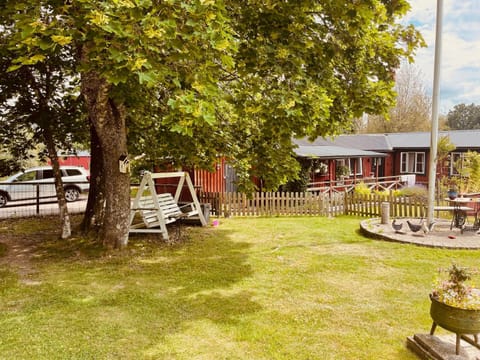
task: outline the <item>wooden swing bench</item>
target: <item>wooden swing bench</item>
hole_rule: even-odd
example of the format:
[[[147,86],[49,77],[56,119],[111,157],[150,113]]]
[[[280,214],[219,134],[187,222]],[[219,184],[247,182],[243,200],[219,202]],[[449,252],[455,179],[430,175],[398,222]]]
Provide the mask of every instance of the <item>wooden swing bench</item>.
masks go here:
[[[173,197],[170,193],[163,193],[157,195],[158,204],[161,211],[159,212],[154,201],[153,196],[144,196],[140,198],[139,203],[140,207],[131,210],[139,210],[143,220],[144,225],[148,228],[160,227],[161,218],[165,224],[169,224],[181,219],[193,216],[198,215],[198,211],[194,208],[194,204],[192,203],[180,206],[176,203]],[[132,228],[137,228],[142,226],[142,224],[132,225]]]
[[[130,233],[161,233],[164,239],[168,241],[169,237],[166,225],[191,217],[195,217],[199,219],[202,226],[206,226],[206,221],[188,173],[181,172],[165,173],[155,173],[145,172],[138,191],[133,201],[130,216]],[[163,193],[157,194],[154,179],[164,179],[166,178],[179,178],[175,196],[169,193]],[[185,182],[193,200],[194,201],[185,205],[179,206],[178,200]],[[143,222],[135,223],[136,213],[140,213]]]

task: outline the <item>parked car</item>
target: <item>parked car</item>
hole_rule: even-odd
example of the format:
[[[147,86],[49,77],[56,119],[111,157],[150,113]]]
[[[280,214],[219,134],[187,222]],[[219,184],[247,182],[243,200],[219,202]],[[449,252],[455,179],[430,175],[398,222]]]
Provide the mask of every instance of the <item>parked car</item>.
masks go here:
[[[37,188],[39,197],[52,197],[56,196],[52,166],[44,166],[42,167],[34,167],[18,173],[10,177],[4,181],[0,181],[0,207],[5,206],[8,201],[33,199],[37,197]],[[81,193],[89,190],[89,172],[82,167],[72,166],[61,166],[60,169],[62,173],[62,179],[65,191],[65,197],[68,202],[76,201],[79,197]]]

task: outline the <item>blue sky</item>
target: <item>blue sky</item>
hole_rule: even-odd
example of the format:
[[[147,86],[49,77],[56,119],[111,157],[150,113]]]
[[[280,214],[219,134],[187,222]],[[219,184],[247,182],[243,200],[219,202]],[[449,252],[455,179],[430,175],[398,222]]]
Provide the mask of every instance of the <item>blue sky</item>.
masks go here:
[[[456,104],[464,103],[480,105],[480,0],[443,0],[443,9],[442,54],[441,60],[440,95],[439,112],[446,115]],[[433,75],[435,36],[435,28],[437,0],[410,0],[411,8],[404,21],[414,24],[422,34],[428,46],[419,50],[415,58],[415,64],[421,71],[424,77],[425,86],[430,95],[433,84]]]

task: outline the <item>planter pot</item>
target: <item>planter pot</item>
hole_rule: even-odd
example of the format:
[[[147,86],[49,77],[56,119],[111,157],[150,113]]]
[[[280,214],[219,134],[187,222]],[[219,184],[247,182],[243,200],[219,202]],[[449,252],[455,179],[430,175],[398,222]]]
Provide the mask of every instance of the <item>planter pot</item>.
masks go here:
[[[433,335],[434,332],[437,325],[456,334],[457,335],[456,350],[456,354],[459,354],[460,337],[467,334],[474,335],[476,343],[477,341],[477,336],[480,332],[480,310],[470,310],[462,309],[450,306],[438,301],[430,294],[431,304],[430,313],[433,323],[430,334]]]
[[[458,195],[457,191],[453,190],[449,190],[447,193],[448,198],[452,200],[456,199]]]

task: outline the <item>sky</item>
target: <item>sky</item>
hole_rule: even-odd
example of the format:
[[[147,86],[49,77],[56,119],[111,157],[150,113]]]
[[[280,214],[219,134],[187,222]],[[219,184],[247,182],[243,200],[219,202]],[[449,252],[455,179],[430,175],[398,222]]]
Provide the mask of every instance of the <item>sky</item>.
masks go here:
[[[439,112],[444,115],[456,105],[463,103],[480,105],[480,0],[443,0],[442,37],[442,50],[440,64],[440,93]],[[411,23],[421,32],[428,47],[418,50],[415,59],[415,66],[419,68],[424,78],[424,83],[429,95],[432,95],[435,43],[435,33],[437,0],[410,0],[411,9],[402,22]]]

